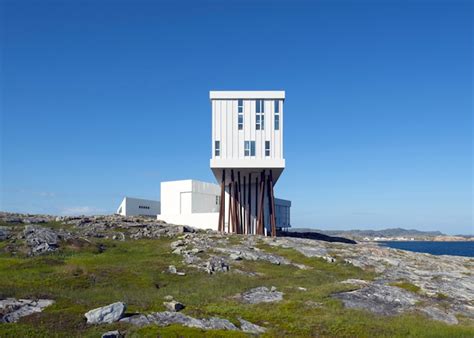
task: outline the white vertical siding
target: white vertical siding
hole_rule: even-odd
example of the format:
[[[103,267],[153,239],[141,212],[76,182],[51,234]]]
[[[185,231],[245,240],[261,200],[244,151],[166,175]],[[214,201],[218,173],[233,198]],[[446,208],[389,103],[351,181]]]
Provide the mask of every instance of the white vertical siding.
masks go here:
[[[255,141],[256,149],[255,158],[260,159],[270,158],[271,159],[283,159],[283,100],[280,100],[280,130],[274,131],[274,99],[268,99],[264,100],[264,130],[256,130],[256,100],[252,99],[243,100],[244,108],[243,114],[244,126],[243,130],[238,130],[238,99],[227,100],[221,99],[218,100],[212,100],[212,138],[212,158],[215,158],[214,145],[216,140],[220,141],[220,159],[241,159],[245,158],[244,149],[244,141]],[[270,157],[265,157],[265,141],[270,141]]]

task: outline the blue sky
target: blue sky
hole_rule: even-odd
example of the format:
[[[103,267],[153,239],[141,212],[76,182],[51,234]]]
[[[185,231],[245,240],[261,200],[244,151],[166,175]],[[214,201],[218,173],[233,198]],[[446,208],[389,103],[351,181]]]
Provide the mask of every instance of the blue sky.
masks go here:
[[[209,90],[286,90],[285,121],[285,154],[287,166],[276,187],[277,196],[292,200],[292,226],[332,229],[404,227],[458,233],[474,233],[472,188],[473,38],[473,5],[471,1],[199,1],[1,1],[1,11],[1,196],[1,210],[61,214],[114,212],[123,195],[158,199],[160,181],[190,178],[214,181],[209,165],[211,143]]]

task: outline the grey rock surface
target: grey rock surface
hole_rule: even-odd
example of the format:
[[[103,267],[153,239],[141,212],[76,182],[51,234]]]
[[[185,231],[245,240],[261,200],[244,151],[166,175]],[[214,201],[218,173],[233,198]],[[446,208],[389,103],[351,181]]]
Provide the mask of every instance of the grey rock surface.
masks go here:
[[[172,301],[164,302],[163,304],[168,311],[174,312],[178,312],[185,308],[184,304],[174,300],[170,300]]]
[[[58,245],[59,239],[58,234],[54,231],[50,229],[31,225],[27,225],[25,228],[23,233],[27,244],[30,248],[30,253],[33,255],[37,255],[48,252],[55,251],[58,249]]]
[[[458,324],[458,321],[456,317],[452,312],[439,309],[439,308],[432,306],[427,307],[423,308],[420,310],[424,313],[429,317],[434,320],[441,321],[451,325]]]
[[[251,304],[265,303],[272,302],[277,302],[283,300],[283,293],[277,290],[273,287],[270,289],[264,286],[260,287],[254,288],[236,296],[238,298],[243,302]]]
[[[384,285],[372,284],[357,290],[336,294],[334,297],[342,300],[345,306],[349,308],[355,308],[367,310],[382,315],[394,315],[409,310],[411,310],[420,299],[416,294],[397,287]]]
[[[126,304],[122,302],[116,302],[105,306],[88,311],[85,315],[88,324],[97,324],[112,323],[119,320],[124,314],[126,309]]]
[[[116,330],[112,331],[109,331],[102,334],[101,338],[120,338],[124,337],[121,333],[120,331]]]
[[[240,329],[244,332],[247,333],[256,334],[260,334],[266,332],[266,328],[260,326],[252,323],[241,318],[239,318],[240,325]]]
[[[3,226],[0,226],[0,241],[8,239],[10,236],[10,232],[8,228]]]
[[[228,272],[230,268],[229,269],[229,265],[224,258],[215,256],[213,256],[206,262],[204,267],[205,271],[211,274],[218,272]]]
[[[189,327],[193,327],[208,330],[212,329],[233,330],[239,330],[236,326],[229,321],[225,319],[214,317],[207,319],[198,319],[176,312],[164,311],[166,312],[158,312],[146,315],[142,314],[135,315],[121,319],[120,321],[140,326],[153,324],[161,326],[166,326],[174,324],[177,324]]]
[[[23,299],[7,298],[0,301],[0,323],[9,323],[18,321],[22,317],[30,315],[34,313],[42,312],[44,308],[45,308],[53,304],[54,300],[44,299],[33,300]]]

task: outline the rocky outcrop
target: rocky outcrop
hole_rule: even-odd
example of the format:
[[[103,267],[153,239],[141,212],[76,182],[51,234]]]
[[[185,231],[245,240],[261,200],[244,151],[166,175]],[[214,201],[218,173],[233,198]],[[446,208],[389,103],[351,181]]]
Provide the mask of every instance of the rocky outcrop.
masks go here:
[[[266,328],[262,327],[245,320],[241,318],[238,319],[241,325],[241,330],[246,333],[256,334],[260,334],[266,332]]]
[[[18,321],[22,317],[30,315],[34,313],[42,312],[44,308],[45,308],[53,304],[54,300],[44,299],[33,300],[23,299],[8,298],[6,299],[0,300],[0,323],[9,323]]]
[[[377,276],[374,281],[349,280],[344,282],[352,284],[360,289],[354,291],[333,295],[348,307],[364,309],[381,314],[389,315],[417,310],[433,319],[452,324],[457,322],[456,315],[474,318],[474,260],[466,257],[454,256],[437,256],[388,248],[379,246],[375,243],[360,243],[355,245],[338,243],[329,243],[304,239],[279,237],[281,238],[261,238],[266,243],[273,246],[293,249],[308,257],[315,257],[324,259],[329,262],[335,262],[339,261],[344,264],[350,264],[365,269],[375,270]],[[402,281],[420,289],[415,293],[392,285]],[[443,311],[438,305],[442,301]]]
[[[28,225],[25,228],[23,233],[27,244],[30,248],[30,255],[37,255],[57,250],[59,245],[58,246],[59,239],[58,234],[54,231],[50,229],[46,228]]]
[[[0,226],[0,241],[6,240],[6,239],[10,238],[11,234],[10,235],[10,230],[6,227]]]
[[[206,330],[221,330],[242,331],[246,333],[261,333],[265,331],[265,328],[259,326],[244,320],[240,319],[241,327],[239,328],[228,320],[217,317],[199,319],[191,317],[181,313],[166,311],[164,312],[158,312],[145,315],[141,314],[134,315],[121,319],[120,322],[134,324],[132,325],[142,326],[149,325],[168,326],[174,324]]]
[[[416,294],[397,287],[380,284],[371,284],[355,291],[340,293],[333,296],[336,298],[341,299],[346,307],[363,309],[382,315],[394,315],[413,309],[415,305],[420,299]]]
[[[264,303],[273,302],[278,302],[283,300],[283,292],[277,291],[275,287],[271,287],[270,289],[266,287],[257,287],[235,296],[235,298],[240,299],[242,302],[252,304]]]
[[[88,324],[97,324],[112,323],[119,320],[124,315],[126,308],[126,304],[122,302],[117,302],[112,304],[98,308],[88,311],[85,315]]]
[[[429,306],[421,309],[422,312],[424,313],[429,317],[434,320],[441,321],[451,325],[456,324],[458,324],[458,321],[456,317],[453,312],[440,309],[440,308],[433,306]]]

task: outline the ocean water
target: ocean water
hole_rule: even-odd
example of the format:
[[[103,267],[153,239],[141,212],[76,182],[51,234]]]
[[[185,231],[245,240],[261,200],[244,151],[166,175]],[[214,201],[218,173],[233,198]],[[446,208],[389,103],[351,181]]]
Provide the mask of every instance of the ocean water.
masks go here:
[[[399,241],[388,241],[384,242],[381,242],[381,244],[392,248],[400,249],[409,251],[427,253],[435,255],[453,255],[470,257],[474,257],[474,241],[458,242],[446,242],[424,241],[409,241],[405,242]]]

